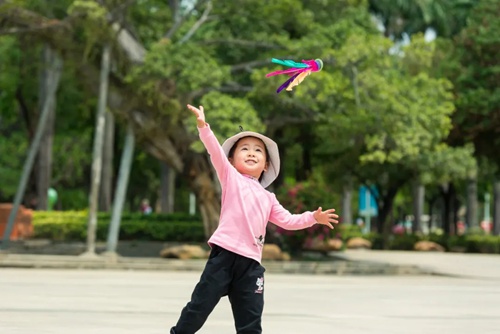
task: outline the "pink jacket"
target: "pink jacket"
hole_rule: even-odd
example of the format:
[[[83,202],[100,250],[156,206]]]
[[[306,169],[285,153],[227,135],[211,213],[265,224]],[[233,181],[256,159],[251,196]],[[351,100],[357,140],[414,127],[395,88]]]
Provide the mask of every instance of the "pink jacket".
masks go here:
[[[241,174],[230,164],[217,139],[208,125],[203,128],[198,128],[201,139],[207,149],[221,185],[222,190],[220,219],[218,227],[208,242],[210,246],[214,244],[245,257],[253,259],[260,264],[266,231],[266,226],[269,221],[285,229],[292,230],[297,230],[309,227],[316,223],[312,212],[308,211],[301,214],[292,214],[279,203],[274,194],[263,188],[259,182],[248,176]]]

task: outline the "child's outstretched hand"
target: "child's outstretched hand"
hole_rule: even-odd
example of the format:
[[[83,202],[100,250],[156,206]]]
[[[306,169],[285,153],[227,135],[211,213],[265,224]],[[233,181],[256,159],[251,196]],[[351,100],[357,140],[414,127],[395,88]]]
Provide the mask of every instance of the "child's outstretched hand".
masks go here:
[[[320,207],[315,211],[314,211],[313,215],[316,221],[320,224],[325,225],[332,229],[334,228],[332,224],[331,223],[337,224],[339,216],[338,215],[333,213],[334,211],[335,213],[335,209],[329,209],[324,211],[323,212],[321,207]]]
[[[200,129],[201,128],[206,126],[204,111],[204,110],[203,106],[200,106],[199,109],[193,106],[188,104],[187,106],[193,113],[197,118],[197,125]]]

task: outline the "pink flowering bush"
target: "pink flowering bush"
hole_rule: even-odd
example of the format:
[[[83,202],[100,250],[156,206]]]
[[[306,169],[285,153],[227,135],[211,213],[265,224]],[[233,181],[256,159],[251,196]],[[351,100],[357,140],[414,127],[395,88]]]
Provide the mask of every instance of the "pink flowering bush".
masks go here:
[[[277,194],[280,203],[292,213],[298,214],[307,211],[314,211],[320,206],[325,210],[333,207],[337,207],[339,202],[339,195],[336,194],[318,178],[312,177],[308,181],[289,185],[284,185]],[[306,248],[312,248],[313,244],[320,242],[328,242],[329,239],[338,237],[335,230],[332,230],[326,226],[317,224],[309,228],[295,231],[286,230],[273,225],[269,225],[273,238],[278,239],[281,246],[285,251],[295,254]]]

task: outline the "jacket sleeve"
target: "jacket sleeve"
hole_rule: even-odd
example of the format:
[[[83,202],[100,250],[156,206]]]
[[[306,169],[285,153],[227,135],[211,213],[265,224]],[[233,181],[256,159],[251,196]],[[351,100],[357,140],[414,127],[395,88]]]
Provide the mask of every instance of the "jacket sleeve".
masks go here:
[[[227,177],[228,172],[232,166],[229,162],[220,144],[208,124],[202,128],[198,128],[200,138],[206,148],[211,160],[213,166],[216,171],[218,178],[223,186]]]
[[[273,202],[269,219],[270,222],[284,229],[291,230],[297,230],[307,228],[313,226],[316,222],[313,215],[313,212],[309,211],[304,212],[301,214],[292,214],[281,205],[276,198],[276,197],[273,193],[272,198]]]

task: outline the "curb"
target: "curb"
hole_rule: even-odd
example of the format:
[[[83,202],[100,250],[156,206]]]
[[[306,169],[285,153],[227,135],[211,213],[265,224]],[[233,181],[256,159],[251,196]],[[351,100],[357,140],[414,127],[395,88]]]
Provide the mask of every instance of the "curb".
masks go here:
[[[28,255],[0,253],[0,268],[22,268],[45,269],[91,269],[114,270],[189,271],[202,271],[207,260],[187,260],[152,258],[141,258],[123,257],[114,255],[92,256],[42,255]],[[437,274],[430,270],[413,265],[398,265],[367,261],[337,260],[330,261],[263,261],[263,265],[268,273],[303,274],[355,275],[432,275]]]

